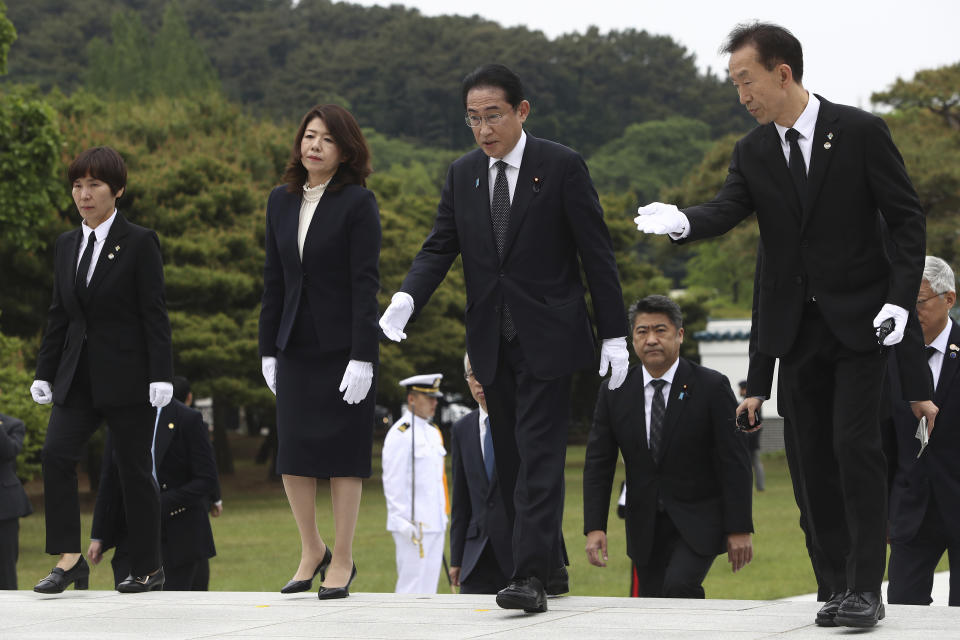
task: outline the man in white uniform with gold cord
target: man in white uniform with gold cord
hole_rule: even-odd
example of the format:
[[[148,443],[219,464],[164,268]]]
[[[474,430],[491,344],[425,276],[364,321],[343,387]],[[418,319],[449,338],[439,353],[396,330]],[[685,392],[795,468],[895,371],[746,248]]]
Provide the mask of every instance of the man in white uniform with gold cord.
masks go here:
[[[399,384],[408,388],[407,402],[400,419],[392,425],[385,438],[382,454],[384,492],[387,504],[387,530],[392,533],[396,545],[397,581],[395,592],[400,593],[436,593],[444,549],[444,535],[448,519],[449,507],[444,462],[446,453],[440,429],[430,421],[436,410],[442,374],[423,374],[402,380]]]

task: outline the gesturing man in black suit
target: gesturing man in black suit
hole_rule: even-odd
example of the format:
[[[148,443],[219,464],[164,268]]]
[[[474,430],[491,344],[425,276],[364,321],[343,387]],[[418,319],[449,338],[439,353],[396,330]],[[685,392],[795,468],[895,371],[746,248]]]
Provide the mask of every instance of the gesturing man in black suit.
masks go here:
[[[457,421],[452,428],[452,462],[453,484],[451,504],[450,543],[450,576],[452,584],[460,587],[460,593],[484,593],[495,594],[505,587],[512,572],[512,554],[511,545],[512,531],[497,480],[491,430],[484,390],[474,374],[468,356],[464,356],[465,377],[478,408]]]
[[[514,572],[509,585],[496,598],[501,607],[535,612],[546,611],[544,584],[562,562],[560,533],[571,374],[595,362],[595,345],[580,273],[582,267],[590,287],[598,336],[602,339],[600,375],[612,366],[611,388],[621,385],[628,364],[622,296],[613,250],[599,201],[581,155],[563,146],[525,134],[523,125],[531,110],[518,75],[502,65],[488,64],[467,75],[461,87],[467,122],[480,148],[457,159],[449,169],[434,226],[380,322],[386,336],[401,341],[407,320],[422,310],[458,255],[462,256],[467,298],[465,316],[468,352],[477,378],[484,387],[491,419],[498,477],[513,527]]]
[[[16,458],[22,449],[26,428],[22,420],[0,413],[0,590],[17,590],[17,573],[16,568],[19,546],[19,518],[32,514],[32,507],[21,483],[16,474]]]
[[[757,23],[735,27],[726,43],[730,76],[744,106],[762,124],[736,143],[725,184],[713,201],[679,211],[675,206],[656,203],[641,208],[636,220],[641,231],[670,234],[675,240],[693,240],[721,235],[755,211],[764,250],[756,307],[757,354],[770,360],[780,358],[780,411],[785,419],[785,435],[796,454],[787,458],[802,487],[802,511],[817,556],[825,565],[833,594],[816,619],[819,625],[873,626],[884,614],[880,588],[884,570],[886,521],[885,468],[879,424],[879,406],[885,366],[875,331],[889,320],[895,326],[882,342],[889,346],[902,340],[919,285],[925,247],[924,215],[901,158],[882,119],[854,108],[837,105],[807,91],[801,84],[803,65],[801,44],[789,31],[773,24]],[[762,367],[763,374],[747,378],[749,396],[741,405],[753,424],[753,413],[770,393],[773,367]],[[911,400],[929,400],[928,390],[920,388]],[[932,409],[932,405],[916,405],[915,416]]]
[[[155,436],[154,452],[161,504],[162,557],[165,576],[164,590],[190,591],[203,562],[216,555],[208,508],[210,496],[218,491],[217,469],[207,427],[200,412],[183,404],[190,390],[186,379],[179,376],[175,380],[175,399],[161,411]],[[107,435],[100,485],[95,506],[88,557],[96,565],[106,550],[116,547],[111,562],[116,584],[123,582],[131,574],[128,529],[125,517],[116,456],[112,434]]]
[[[726,552],[734,573],[752,560],[752,474],[746,439],[733,425],[736,401],[726,376],[678,357],[684,334],[680,306],[665,296],[653,295],[637,301],[629,310],[634,349],[642,364],[632,368],[619,390],[600,388],[585,458],[583,478],[584,527],[587,557],[592,565],[606,567],[607,550],[606,532],[610,497],[619,455],[623,456],[626,473],[626,522],[627,552],[633,562],[640,597],[705,598],[702,582],[717,555]]]
[[[927,447],[921,452],[920,443],[916,438],[917,422],[907,403],[899,399],[901,382],[915,373],[902,373],[899,360],[891,357],[889,364],[890,397],[892,404],[886,440],[888,460],[891,468],[889,514],[890,551],[887,594],[890,604],[930,605],[934,571],[944,551],[948,552],[950,564],[949,606],[960,606],[960,468],[957,463],[960,456],[960,325],[950,319],[949,312],[957,300],[954,272],[943,259],[927,255],[916,305],[927,353],[927,367],[932,375],[935,389],[934,402],[939,409],[936,431],[931,433]]]
[[[67,169],[75,203],[84,222],[80,228],[64,233],[56,240],[54,290],[31,392],[36,403],[53,403],[42,454],[46,524],[46,552],[61,556],[54,570],[33,589],[43,593],[59,593],[71,584],[86,589],[90,569],[81,554],[80,521],[76,466],[81,449],[104,420],[110,428],[116,449],[126,517],[130,530],[131,579],[117,586],[121,592],[139,592],[163,588],[163,574],[160,557],[160,501],[154,477],[151,449],[157,410],[169,402],[173,394],[171,332],[165,306],[163,268],[158,237],[154,231],[129,223],[115,207],[126,186],[126,168],[121,155],[109,147],[98,147],[82,152]]]

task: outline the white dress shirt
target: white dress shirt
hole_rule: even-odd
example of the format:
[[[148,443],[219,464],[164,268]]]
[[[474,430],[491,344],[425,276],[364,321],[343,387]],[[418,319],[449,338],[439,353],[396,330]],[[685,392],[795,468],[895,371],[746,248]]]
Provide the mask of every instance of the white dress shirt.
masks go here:
[[[933,385],[934,391],[937,387],[942,367],[943,360],[948,347],[949,337],[953,323],[948,319],[944,328],[932,342],[928,345],[936,349],[936,352],[931,355],[928,360],[928,365],[931,371],[933,378]]]
[[[487,428],[486,421],[488,414],[481,406],[479,409],[479,432],[481,451],[484,461],[486,457],[485,444],[485,439]]]
[[[305,183],[303,187],[303,196],[300,209],[298,228],[298,248],[301,261],[303,254],[303,249],[307,233],[318,204],[329,182],[322,183],[314,187],[310,187]]]
[[[496,163],[499,159],[503,161],[508,165],[505,169],[505,173],[508,183],[510,202],[512,203],[518,178],[519,171],[525,147],[526,139],[526,135],[523,130],[520,138],[514,147],[502,158],[489,157],[488,170],[489,178],[488,182],[491,207],[493,202],[494,190],[497,173]]]
[[[654,387],[650,384],[650,380],[661,379],[667,382],[662,388],[665,409],[668,403],[672,381],[678,368],[679,360],[678,358],[662,377],[656,378],[650,375],[645,366],[642,366],[644,386],[644,404],[647,442],[649,447],[650,437],[650,423],[652,404],[655,391]]]
[[[117,210],[115,209],[109,218],[96,227],[96,229],[92,229],[87,225],[86,221],[82,221],[81,228],[83,236],[79,249],[76,268],[78,268],[84,252],[92,234],[94,238],[94,247],[88,271],[86,275],[86,282],[88,286],[91,279],[110,229],[116,216]]]
[[[813,140],[820,103],[813,93],[808,92],[809,99],[807,105],[794,124],[792,128],[799,132],[798,142],[804,161],[806,170],[808,174],[812,150]],[[785,137],[789,127],[774,123],[780,138],[782,150],[789,167],[790,146]]]

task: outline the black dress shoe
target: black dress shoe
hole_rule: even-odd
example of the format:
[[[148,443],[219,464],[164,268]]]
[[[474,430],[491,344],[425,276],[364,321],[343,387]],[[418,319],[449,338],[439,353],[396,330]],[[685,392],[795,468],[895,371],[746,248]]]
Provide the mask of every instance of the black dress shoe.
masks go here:
[[[66,571],[58,567],[54,567],[48,576],[43,579],[32,589],[36,592],[47,594],[54,594],[63,592],[72,583],[76,590],[87,590],[89,585],[89,566],[82,555],[73,567]]]
[[[157,572],[151,575],[136,577],[130,575],[117,585],[117,591],[123,593],[142,593],[156,590],[161,591],[165,582],[165,575],[162,566]]]
[[[885,617],[884,603],[880,592],[862,592],[848,591],[836,614],[836,624],[840,626],[859,627],[871,627],[876,625],[879,620]]]
[[[322,600],[333,599],[339,599],[349,597],[349,588],[357,573],[357,568],[354,562],[352,569],[351,574],[346,585],[342,587],[333,587],[329,588],[321,586],[318,592],[318,599]]]
[[[290,580],[279,592],[283,594],[289,594],[307,591],[312,589],[312,583],[314,578],[319,574],[322,582],[325,578],[325,573],[332,560],[332,554],[328,546],[321,561],[316,567],[312,577],[308,580]]]
[[[836,619],[837,612],[842,602],[846,595],[846,592],[832,592],[816,615],[816,623],[818,626],[829,627],[837,626]]]
[[[512,579],[506,587],[497,593],[496,600],[499,607],[506,609],[522,609],[528,613],[538,613],[547,611],[546,593],[540,580],[535,577]]]
[[[545,586],[546,595],[551,596],[557,596],[569,592],[569,575],[566,566],[560,566],[558,569],[551,573]]]

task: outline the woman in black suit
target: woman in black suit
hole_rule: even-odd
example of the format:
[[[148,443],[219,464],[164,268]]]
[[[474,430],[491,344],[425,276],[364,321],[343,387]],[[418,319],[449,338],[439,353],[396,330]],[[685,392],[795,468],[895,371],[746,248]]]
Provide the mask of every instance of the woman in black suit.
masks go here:
[[[61,556],[54,570],[33,588],[40,593],[59,593],[72,583],[80,590],[88,586],[89,567],[81,554],[80,519],[76,467],[82,448],[103,421],[109,426],[116,449],[126,519],[129,524],[132,575],[117,586],[120,592],[140,592],[163,588],[164,579],[160,556],[160,500],[153,474],[152,442],[157,410],[173,398],[171,332],[165,305],[163,269],[158,237],[154,231],[130,223],[115,207],[124,190],[127,174],[122,156],[110,147],[96,147],[82,152],[68,168],[73,197],[84,224],[61,235],[56,242],[53,298],[48,311],[47,325],[38,356],[36,376],[30,392],[39,404],[53,403],[42,454],[47,553]]]
[[[284,177],[286,184],[273,189],[267,202],[264,281],[259,337],[263,375],[277,398],[278,453],[277,466],[302,539],[301,560],[295,575],[280,592],[291,593],[309,590],[316,575],[321,575],[320,599],[347,597],[356,569],[352,559],[352,541],[358,516],[362,479],[370,476],[375,394],[371,389],[378,360],[378,265],[381,234],[377,202],[364,183],[371,171],[369,148],[351,113],[337,105],[317,105],[303,117]],[[330,478],[336,541],[333,554],[323,541],[315,523],[316,478]]]

